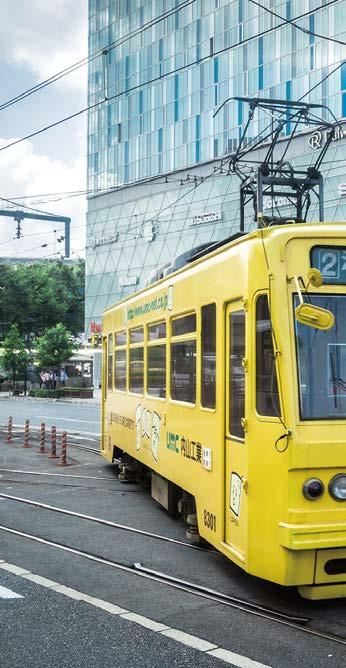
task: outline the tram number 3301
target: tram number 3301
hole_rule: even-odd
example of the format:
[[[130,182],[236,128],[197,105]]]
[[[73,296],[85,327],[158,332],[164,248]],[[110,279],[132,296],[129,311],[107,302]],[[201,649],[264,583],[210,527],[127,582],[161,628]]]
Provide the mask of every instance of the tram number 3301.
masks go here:
[[[215,532],[216,532],[216,516],[208,511],[204,509],[204,525],[209,529]]]

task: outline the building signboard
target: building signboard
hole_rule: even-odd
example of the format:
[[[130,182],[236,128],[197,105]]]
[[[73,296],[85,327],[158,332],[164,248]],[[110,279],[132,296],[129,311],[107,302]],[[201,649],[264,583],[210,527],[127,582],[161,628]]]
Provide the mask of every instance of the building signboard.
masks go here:
[[[194,216],[191,223],[190,222],[190,226],[195,226],[204,224],[208,224],[213,222],[217,222],[222,220],[222,213],[223,212],[220,211],[216,212],[205,213],[198,215]]]
[[[89,244],[86,245],[86,248],[94,248],[99,246],[102,245],[110,244],[116,241],[118,237],[118,233],[116,233],[111,235],[99,237],[91,237],[90,240]]]
[[[133,275],[131,276],[121,276],[119,279],[119,285],[120,287],[133,286],[137,284],[138,282],[138,276]]]
[[[311,148],[315,150],[322,148],[326,141],[331,130],[316,130],[310,135],[308,139],[308,143]],[[335,135],[331,141],[338,141],[346,137],[346,130],[340,126],[335,128]]]
[[[95,334],[97,333],[101,333],[102,329],[102,325],[99,323],[94,322],[96,321],[91,321],[90,325],[90,329],[91,333]]]

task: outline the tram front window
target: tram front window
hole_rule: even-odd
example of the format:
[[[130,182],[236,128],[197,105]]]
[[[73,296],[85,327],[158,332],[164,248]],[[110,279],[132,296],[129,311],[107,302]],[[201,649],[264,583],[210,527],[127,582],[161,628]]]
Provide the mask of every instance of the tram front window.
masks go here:
[[[346,418],[346,295],[309,295],[309,302],[314,305],[331,311],[335,317],[335,323],[333,327],[325,331],[304,325],[295,320],[296,348],[297,352],[301,418],[305,420],[314,419]],[[298,296],[294,296],[294,309],[299,303]]]

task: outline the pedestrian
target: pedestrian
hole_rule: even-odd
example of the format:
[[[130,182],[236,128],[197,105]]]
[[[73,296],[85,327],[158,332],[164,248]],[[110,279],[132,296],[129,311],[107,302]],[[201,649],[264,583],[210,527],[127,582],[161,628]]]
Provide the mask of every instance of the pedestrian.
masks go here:
[[[68,378],[67,374],[64,368],[61,368],[60,377],[60,384],[64,387]]]
[[[50,379],[51,389],[55,390],[56,389],[57,379],[57,375],[55,371],[56,370],[52,370],[50,374]]]
[[[48,371],[44,371],[43,376],[43,380],[45,389],[50,389],[50,375]]]
[[[43,370],[39,373],[40,383],[40,390],[44,384],[44,374],[45,370]]]

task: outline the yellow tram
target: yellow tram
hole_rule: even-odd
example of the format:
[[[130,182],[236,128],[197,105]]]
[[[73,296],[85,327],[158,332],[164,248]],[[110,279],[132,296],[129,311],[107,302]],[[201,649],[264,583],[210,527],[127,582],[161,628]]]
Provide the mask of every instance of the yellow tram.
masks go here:
[[[202,537],[248,573],[283,585],[298,586],[302,596],[316,599],[346,596],[346,264],[345,223],[297,224],[267,227],[234,238],[199,254],[184,266],[104,312],[102,336],[103,354],[102,432],[101,453],[110,462],[121,457],[120,478],[144,472],[151,473],[153,497],[168,509],[181,514],[189,524],[188,537]]]

